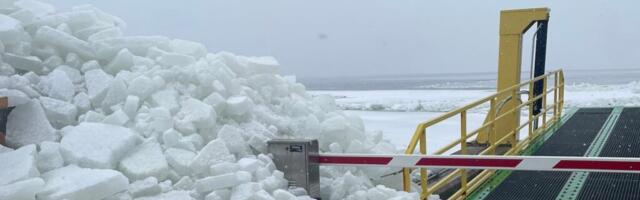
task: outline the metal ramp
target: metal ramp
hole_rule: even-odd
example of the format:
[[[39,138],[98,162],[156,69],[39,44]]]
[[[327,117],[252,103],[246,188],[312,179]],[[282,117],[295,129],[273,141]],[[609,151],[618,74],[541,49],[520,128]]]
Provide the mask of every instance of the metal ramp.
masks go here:
[[[588,176],[577,198],[582,200],[591,199],[640,199],[640,174],[614,173],[591,172]],[[625,108],[622,112],[599,156],[604,157],[640,157],[640,108]]]
[[[471,195],[470,199],[603,199],[640,199],[640,174],[611,173],[597,172],[554,172],[532,171],[500,171]],[[541,145],[534,150],[532,156],[563,156],[618,157],[640,157],[640,108],[581,108],[570,118]]]

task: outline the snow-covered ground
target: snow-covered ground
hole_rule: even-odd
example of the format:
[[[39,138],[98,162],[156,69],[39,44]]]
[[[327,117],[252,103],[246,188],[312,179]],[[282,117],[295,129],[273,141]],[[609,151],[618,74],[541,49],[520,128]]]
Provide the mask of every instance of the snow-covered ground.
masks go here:
[[[321,90],[311,91],[313,95],[327,94],[335,97],[339,107],[345,109],[347,113],[358,115],[363,119],[367,131],[382,131],[387,139],[400,148],[406,147],[418,123],[443,114],[448,111],[492,94],[495,90],[485,89],[437,89],[433,90]],[[568,84],[565,89],[565,107],[597,107],[620,106],[640,106],[640,82],[635,81],[624,84],[594,84],[590,83]],[[459,120],[456,116],[428,130],[427,129],[428,151],[432,152],[449,143],[459,137]],[[486,114],[486,105],[485,108],[471,110],[468,116],[468,126],[470,130],[480,126]]]
[[[418,123],[439,116],[443,112],[390,112],[368,111],[346,111],[347,113],[360,116],[363,120],[367,131],[382,131],[385,138],[389,140],[403,151],[408,144],[410,139],[413,134]],[[428,140],[427,147],[428,152],[433,152],[443,146],[460,137],[459,117],[455,116],[427,129]],[[479,113],[470,113],[468,116],[468,127],[479,127],[485,116]]]

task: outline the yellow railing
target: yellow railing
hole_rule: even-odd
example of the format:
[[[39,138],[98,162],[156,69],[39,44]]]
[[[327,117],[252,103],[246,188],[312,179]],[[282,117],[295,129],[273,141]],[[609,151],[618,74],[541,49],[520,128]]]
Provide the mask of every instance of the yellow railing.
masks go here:
[[[516,115],[527,106],[528,112],[528,119],[525,123],[521,123],[517,128],[496,141],[490,139],[488,146],[477,155],[495,154],[496,148],[505,143],[511,138],[517,138],[523,128],[528,126],[528,135],[524,138],[511,144],[503,155],[513,155],[524,149],[550,125],[560,119],[564,101],[564,76],[562,70],[557,70],[498,92],[477,101],[473,102],[418,125],[404,154],[414,154],[416,146],[419,145],[419,154],[427,154],[426,142],[427,144],[426,130],[430,127],[455,116],[460,115],[460,138],[450,143],[433,153],[434,156],[460,149],[459,154],[468,155],[467,142],[483,130],[493,131],[495,122],[509,115]],[[448,199],[463,199],[472,191],[478,187],[493,174],[495,170],[483,170],[470,181],[466,169],[456,169],[434,183],[427,183],[427,168],[420,168],[420,193],[423,200],[457,178],[460,177],[460,189]],[[490,110],[495,110],[498,98],[510,95],[512,100],[517,100],[523,87],[528,87],[528,101],[520,102],[512,109],[492,115],[490,119],[473,131],[467,133],[467,112],[471,109],[478,108],[482,105],[489,103]],[[406,192],[411,191],[411,168],[403,168],[403,187]],[[540,81],[544,84],[542,94],[533,97],[533,84]],[[539,114],[533,115],[533,103],[541,99],[542,107]],[[553,93],[553,103],[547,106],[547,97]],[[553,88],[547,90],[547,82],[553,78]],[[542,122],[539,128],[534,127],[534,123],[539,123],[541,118]],[[551,117],[547,120],[549,113]]]

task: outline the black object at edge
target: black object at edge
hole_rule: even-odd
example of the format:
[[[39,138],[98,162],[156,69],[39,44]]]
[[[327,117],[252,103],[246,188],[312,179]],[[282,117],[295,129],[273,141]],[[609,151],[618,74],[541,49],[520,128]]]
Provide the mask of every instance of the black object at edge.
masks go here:
[[[538,27],[536,35],[535,57],[534,64],[534,78],[545,74],[546,49],[547,45],[547,32],[548,20],[543,20],[541,21],[537,21]],[[533,96],[536,97],[542,94],[544,89],[543,86],[543,80],[539,80],[534,83],[533,90]],[[542,104],[542,99],[539,99],[534,102],[533,110],[533,114],[536,115],[541,112]]]
[[[16,107],[9,107],[7,108],[0,109],[0,132],[5,133],[6,135],[6,130],[8,118],[9,113]]]

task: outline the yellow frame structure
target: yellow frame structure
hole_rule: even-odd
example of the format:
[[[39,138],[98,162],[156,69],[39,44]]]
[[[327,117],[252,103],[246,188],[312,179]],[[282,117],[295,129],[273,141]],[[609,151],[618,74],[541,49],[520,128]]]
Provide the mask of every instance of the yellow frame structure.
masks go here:
[[[528,119],[526,123],[517,125],[513,130],[494,141],[490,139],[488,147],[477,155],[488,155],[495,154],[496,148],[506,141],[519,135],[523,128],[528,127],[528,133],[526,138],[512,144],[504,155],[512,155],[517,154],[524,149],[541,134],[549,125],[558,121],[561,117],[564,101],[564,75],[560,69],[535,78],[526,82],[517,84],[497,92],[489,96],[461,107],[430,120],[419,124],[404,154],[414,154],[416,147],[419,146],[419,154],[427,155],[426,147],[427,143],[426,130],[430,127],[455,116],[460,115],[460,138],[431,154],[438,155],[455,150],[454,147],[460,146],[461,155],[467,155],[467,142],[483,131],[492,131],[500,120],[507,118],[519,118],[520,110],[528,109]],[[422,200],[426,198],[460,176],[461,188],[448,199],[463,199],[492,175],[496,171],[488,169],[481,172],[471,180],[468,180],[468,172],[464,169],[457,169],[431,185],[427,184],[427,168],[420,168],[420,192]],[[489,103],[491,109],[495,109],[496,103],[501,97],[508,96],[512,98],[518,98],[520,90],[524,87],[529,87],[529,96],[527,102],[520,102],[499,115],[494,115],[480,127],[471,132],[467,132],[467,112],[471,109],[476,109]],[[403,187],[405,191],[410,192],[412,187],[411,176],[412,168],[403,168]],[[533,97],[533,84],[539,80],[543,81],[543,93]],[[533,116],[533,103],[542,98],[543,106],[541,112]],[[533,123],[542,119],[542,127],[538,129],[533,129]],[[553,104],[547,105],[547,96],[553,94]],[[553,78],[553,88],[547,90],[547,82]],[[547,114],[551,116],[547,121]]]
[[[535,22],[549,19],[549,14],[550,10],[547,8],[535,8],[531,9],[527,9],[509,10],[501,11],[500,20],[500,30],[498,72],[497,87],[497,91],[502,91],[520,83],[522,55],[522,36]],[[477,136],[477,142],[483,144],[494,142],[511,132],[518,127],[519,121],[519,113],[512,116],[508,116],[495,123],[495,129],[483,131]],[[519,95],[514,98],[510,98],[511,94],[500,94],[496,100],[497,105],[490,110],[485,120],[485,124],[492,118],[497,115],[503,114],[505,110],[510,110],[517,106],[520,100]],[[503,143],[514,144],[519,139],[516,136],[507,140]]]

